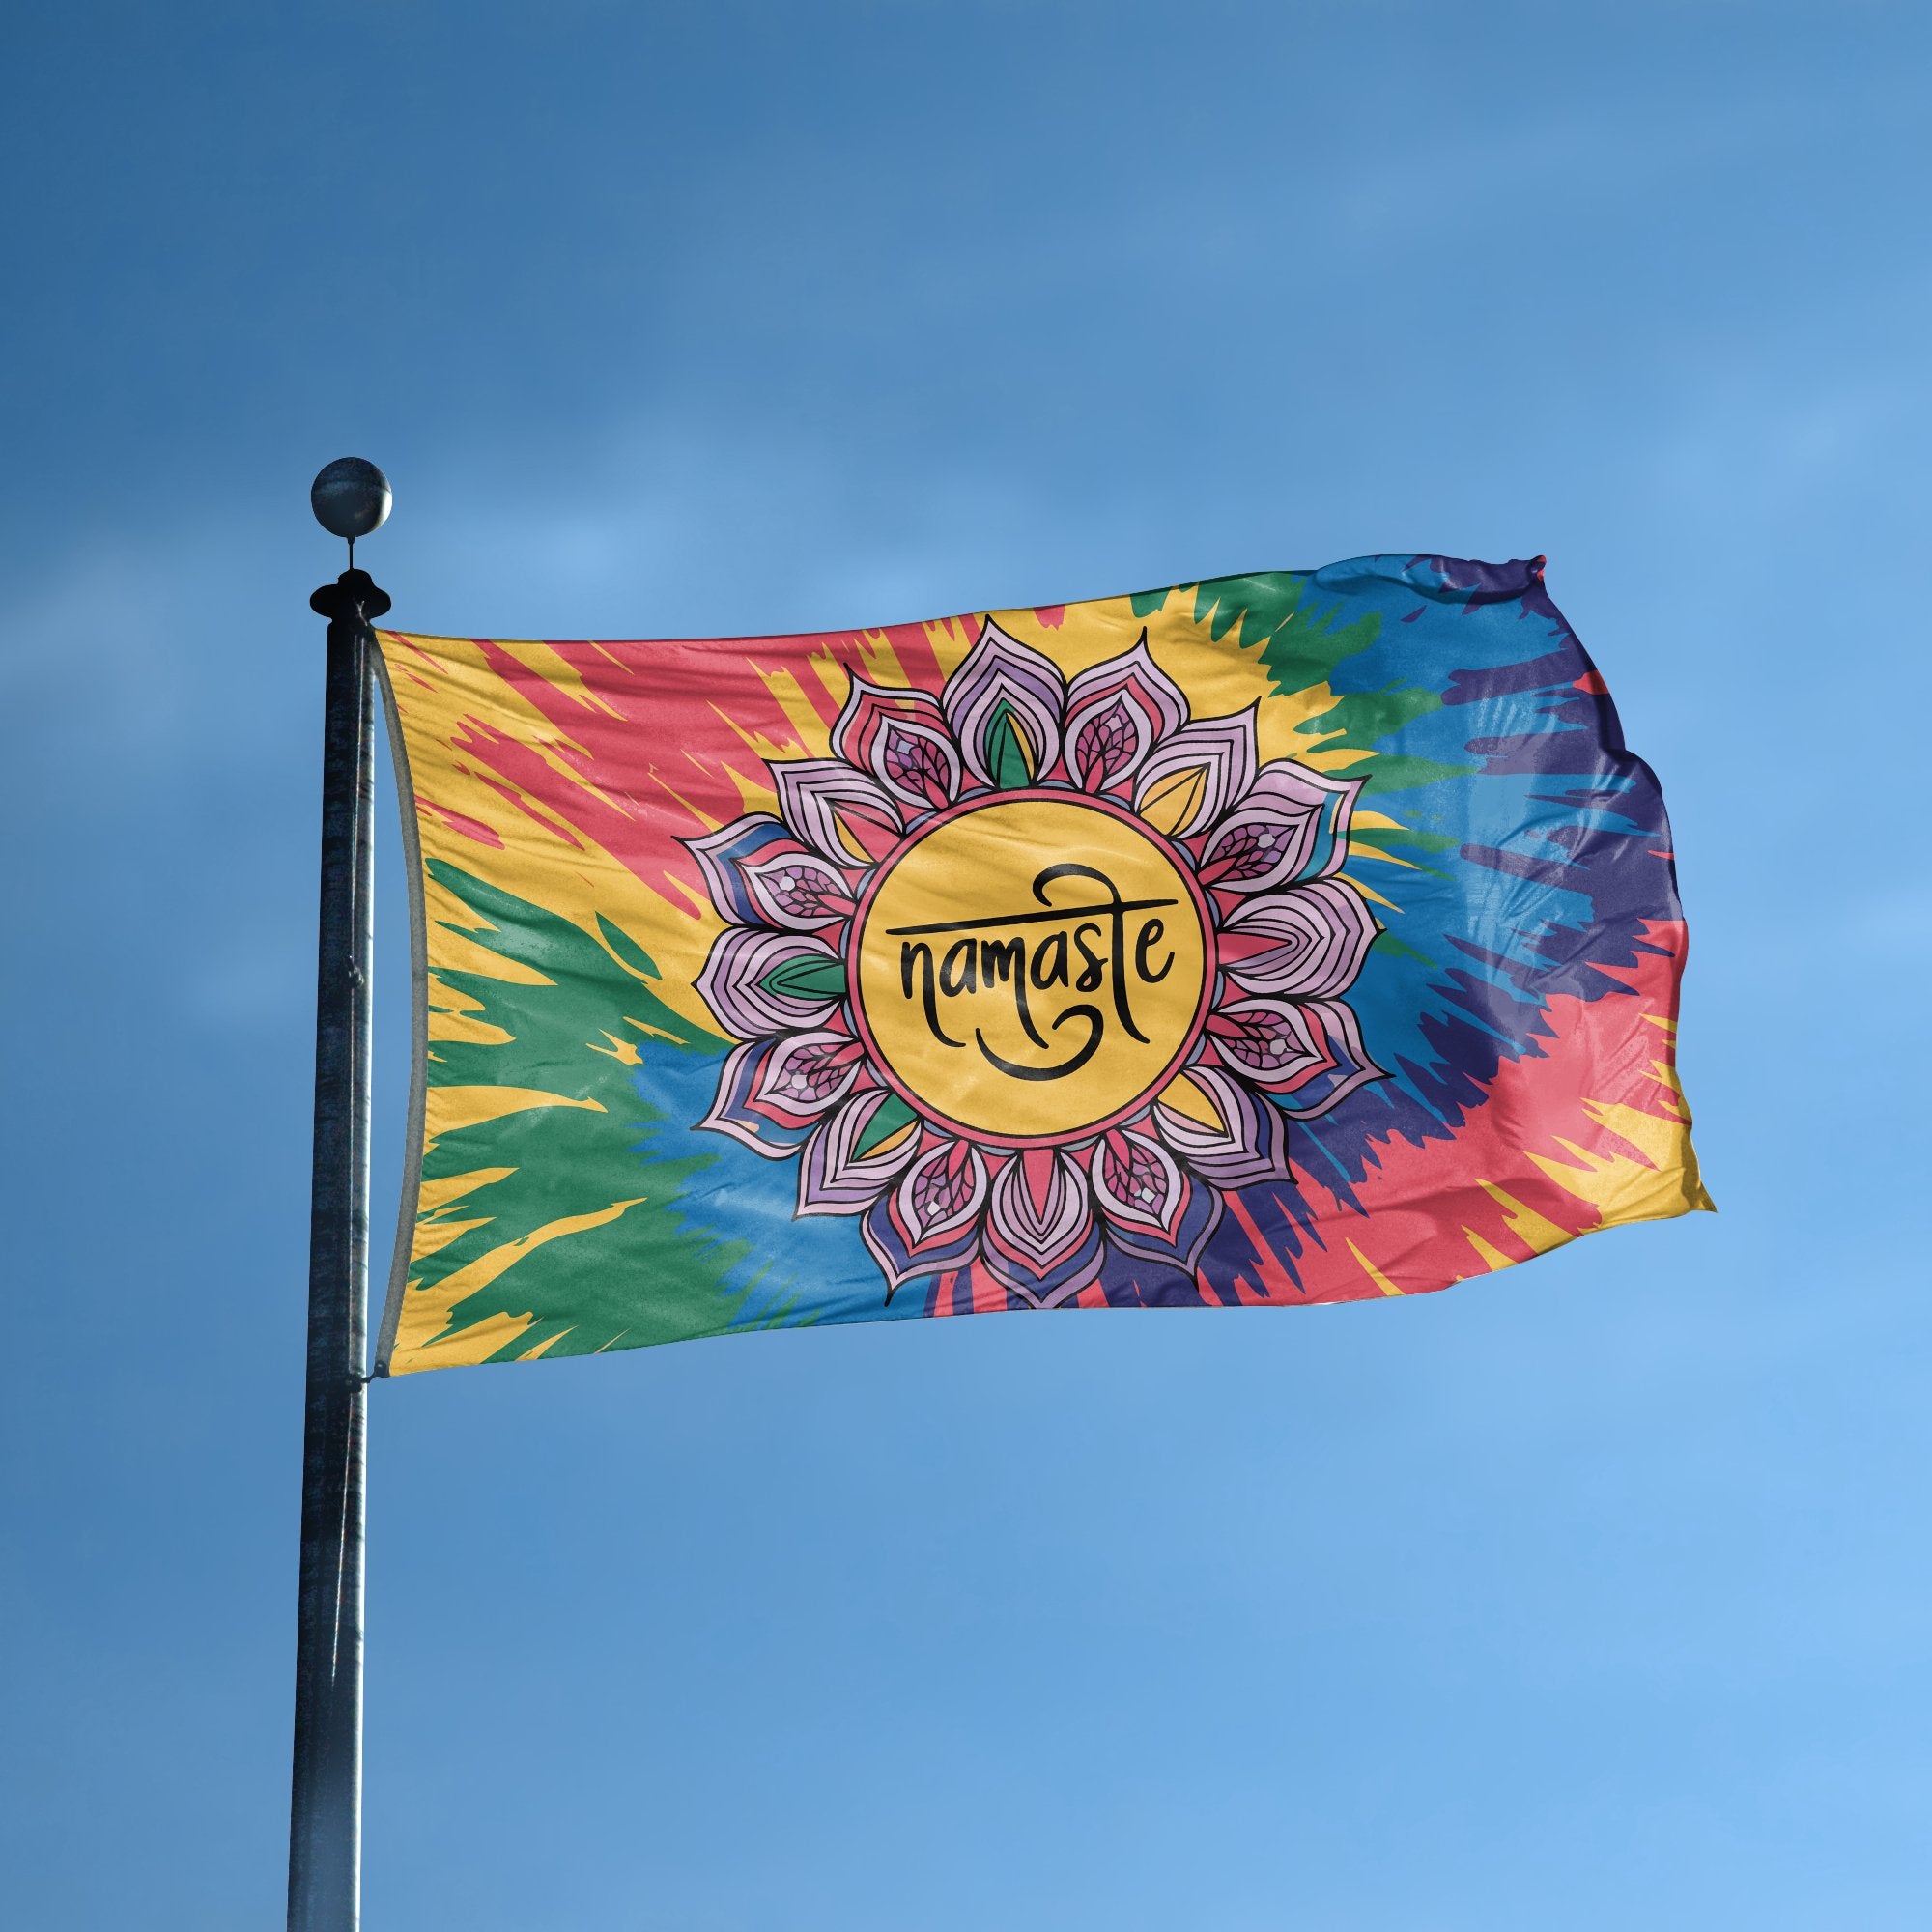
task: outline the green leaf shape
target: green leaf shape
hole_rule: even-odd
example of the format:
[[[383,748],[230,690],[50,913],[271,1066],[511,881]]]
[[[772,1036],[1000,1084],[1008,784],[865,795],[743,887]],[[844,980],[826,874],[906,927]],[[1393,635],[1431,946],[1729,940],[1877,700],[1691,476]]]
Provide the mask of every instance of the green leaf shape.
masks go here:
[[[997,704],[986,727],[985,745],[986,764],[996,789],[1025,789],[1034,778],[1027,746],[1010,706],[1003,700]]]
[[[561,1106],[529,1109],[444,1133],[422,1164],[425,1181],[507,1166],[514,1172],[440,1209],[440,1221],[483,1220],[411,1269],[425,1290],[499,1248],[556,1223],[636,1201],[613,1220],[538,1243],[453,1310],[453,1332],[498,1314],[533,1315],[533,1321],[489,1359],[514,1359],[550,1341],[549,1355],[580,1354],[717,1333],[728,1327],[753,1289],[729,1278],[749,1253],[749,1243],[721,1240],[688,1220],[679,1206],[689,1177],[714,1163],[712,1154],[653,1159],[649,1139],[669,1117],[639,1095],[632,1083],[636,1043],[644,1038],[709,1057],[724,1052],[726,1042],[677,1014],[640,980],[660,977],[648,954],[611,922],[599,920],[603,943],[558,914],[508,894],[446,862],[429,861],[428,872],[476,915],[476,924],[449,925],[487,951],[544,977],[536,985],[439,966],[437,977],[482,1007],[470,1015],[512,1036],[507,1042],[436,1041],[426,1069],[430,1085],[527,1087],[595,1103],[603,1110]]]
[[[886,1143],[918,1118],[914,1110],[895,1094],[882,1102],[869,1121],[855,1149],[856,1157],[865,1157]]]
[[[815,999],[843,996],[846,986],[845,967],[840,960],[810,955],[795,955],[779,964],[763,976],[758,983],[765,990],[781,997]]]
[[[1400,753],[1378,753],[1376,748],[1399,733],[1409,723],[1441,707],[1441,696],[1431,689],[1390,686],[1378,691],[1341,694],[1328,711],[1304,721],[1296,730],[1319,738],[1324,751],[1351,749],[1373,753],[1347,766],[1327,768],[1331,776],[1364,779],[1364,797],[1429,784],[1474,770],[1473,766],[1449,764]]]

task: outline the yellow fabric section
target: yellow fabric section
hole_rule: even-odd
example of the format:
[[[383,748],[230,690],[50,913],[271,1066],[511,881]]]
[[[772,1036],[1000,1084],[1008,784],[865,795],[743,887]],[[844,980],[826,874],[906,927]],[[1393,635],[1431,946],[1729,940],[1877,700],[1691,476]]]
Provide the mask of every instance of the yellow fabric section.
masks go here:
[[[427,874],[422,881],[426,922],[430,937],[431,964],[435,967],[494,978],[511,983],[545,985],[553,983],[546,976],[465,937],[465,931],[487,932],[496,929]],[[430,836],[441,823],[426,812],[418,812],[418,830],[426,851],[446,857]]]
[[[1684,1117],[1666,1117],[1621,1104],[1584,1099],[1583,1108],[1593,1121],[1635,1151],[1634,1155],[1613,1151],[1595,1153],[1564,1139],[1557,1142],[1572,1159],[1558,1160],[1531,1153],[1534,1163],[1567,1191],[1598,1208],[1605,1225],[1656,1218],[1714,1206],[1702,1185]],[[1652,1073],[1664,1091],[1682,1095],[1674,1071],[1662,1061],[1652,1064]]]
[[[424,1218],[417,1223],[412,1242],[412,1261],[419,1261],[437,1252],[472,1229],[487,1225],[493,1216],[483,1216],[468,1220]]]
[[[472,1205],[466,1197],[517,1172],[509,1166],[472,1170],[463,1175],[422,1181],[418,1194],[417,1218],[411,1249],[412,1264],[435,1253],[469,1230],[487,1225],[493,1216],[487,1214],[467,1219],[456,1217]]]
[[[451,987],[432,974],[426,982],[427,1037],[432,1041],[464,1041],[482,1044],[506,1044],[512,1037],[504,1029],[472,1017],[484,1010],[484,1002]]]
[[[429,1213],[458,1202],[465,1195],[507,1178],[517,1170],[510,1167],[488,1167],[440,1179],[423,1179],[418,1195],[418,1210],[423,1213]]]
[[[568,1107],[604,1112],[603,1104],[595,1099],[571,1097],[538,1090],[510,1087],[471,1086],[468,1087],[430,1087],[425,1095],[426,1146],[433,1147],[440,1136],[514,1113],[543,1107]]]
[[[1463,1231],[1478,1258],[1488,1271],[1493,1272],[1512,1265],[1511,1259],[1472,1229],[1464,1225]]]
[[[1351,1239],[1345,1243],[1359,1265],[1384,1295],[1393,1296],[1404,1294],[1404,1291],[1394,1283],[1364,1255]]]
[[[1536,1253],[1544,1253],[1573,1238],[1572,1235],[1493,1183],[1485,1180],[1480,1183],[1504,1211],[1504,1220],[1511,1233]]]

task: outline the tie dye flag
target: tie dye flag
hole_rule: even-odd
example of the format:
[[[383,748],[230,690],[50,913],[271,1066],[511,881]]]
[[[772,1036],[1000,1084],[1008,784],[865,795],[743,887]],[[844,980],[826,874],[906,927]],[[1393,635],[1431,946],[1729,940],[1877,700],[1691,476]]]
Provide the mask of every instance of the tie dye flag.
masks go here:
[[[1658,783],[1624,744],[1609,696],[1531,564],[1378,557],[1076,604],[823,635],[655,642],[524,642],[383,633],[382,655],[413,869],[417,1049],[411,1182],[380,1347],[385,1372],[582,1353],[768,1327],[1042,1308],[1301,1305],[1434,1291],[1605,1227],[1706,1208],[1673,1063],[1684,932]]]

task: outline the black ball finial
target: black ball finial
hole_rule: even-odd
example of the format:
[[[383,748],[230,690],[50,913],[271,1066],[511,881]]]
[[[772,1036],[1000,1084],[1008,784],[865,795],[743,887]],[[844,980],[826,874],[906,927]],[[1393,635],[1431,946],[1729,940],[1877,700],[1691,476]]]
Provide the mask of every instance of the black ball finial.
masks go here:
[[[315,517],[326,530],[350,542],[373,532],[387,519],[393,499],[388,479],[376,465],[358,457],[344,457],[327,464],[316,476],[311,487],[311,503]]]

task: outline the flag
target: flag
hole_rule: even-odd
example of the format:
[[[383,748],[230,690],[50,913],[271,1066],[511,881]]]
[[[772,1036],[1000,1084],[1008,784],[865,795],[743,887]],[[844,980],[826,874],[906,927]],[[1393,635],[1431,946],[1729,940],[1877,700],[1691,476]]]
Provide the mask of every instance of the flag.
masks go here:
[[[1384,556],[1084,602],[817,635],[631,642],[510,640],[379,634],[412,874],[417,1042],[409,1186],[379,1350],[385,1372],[568,1355],[773,1327],[1052,1308],[1293,1306],[1435,1291],[1609,1226],[1705,1208],[1673,1054],[1685,934],[1660,787],[1625,743],[1605,686],[1546,590],[1542,564]]]

